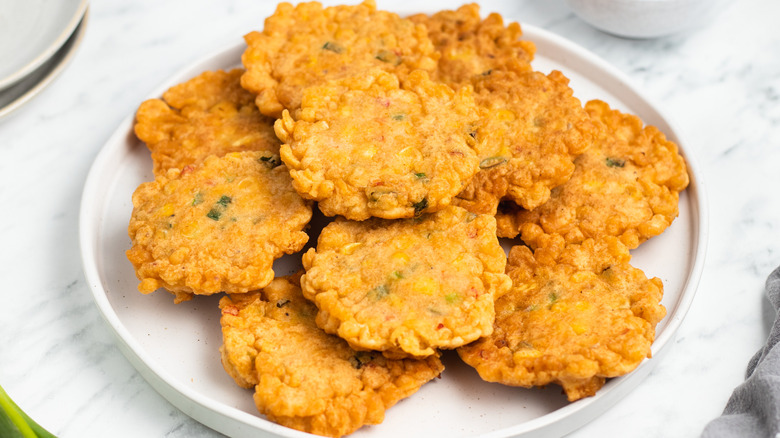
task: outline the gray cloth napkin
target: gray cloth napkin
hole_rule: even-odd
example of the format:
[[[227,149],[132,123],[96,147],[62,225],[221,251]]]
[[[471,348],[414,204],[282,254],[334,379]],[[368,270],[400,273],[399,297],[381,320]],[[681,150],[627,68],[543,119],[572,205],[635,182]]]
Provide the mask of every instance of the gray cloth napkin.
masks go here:
[[[777,345],[780,340],[780,319],[777,315],[766,343],[752,358],[748,365],[745,382],[736,387],[721,416],[711,421],[703,431],[702,438],[775,437],[780,431],[780,345]],[[776,312],[780,311],[780,267],[772,272],[766,281],[766,293]]]

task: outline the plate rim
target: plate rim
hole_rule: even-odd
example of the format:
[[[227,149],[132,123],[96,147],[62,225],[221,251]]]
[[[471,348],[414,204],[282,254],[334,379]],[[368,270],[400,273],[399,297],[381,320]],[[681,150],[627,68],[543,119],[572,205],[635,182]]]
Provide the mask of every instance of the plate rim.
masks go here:
[[[89,4],[88,0],[80,0],[72,15],[60,34],[56,36],[46,48],[26,64],[7,76],[0,78],[0,90],[3,90],[22,80],[57,53],[62,46],[68,41],[73,34],[85,15]]]
[[[284,427],[260,417],[220,403],[216,403],[173,379],[166,379],[168,373],[148,355],[119,319],[108,300],[96,261],[97,237],[102,224],[95,209],[103,203],[91,204],[84,201],[100,199],[99,176],[108,171],[101,164],[115,154],[123,152],[106,147],[115,143],[132,131],[134,112],[124,119],[105,143],[93,162],[84,185],[79,216],[79,239],[84,273],[99,311],[117,339],[120,350],[152,387],[172,404],[196,420],[220,432],[235,436],[255,436],[312,437],[313,435]],[[686,190],[691,213],[693,247],[689,258],[692,262],[673,314],[651,348],[653,359],[645,360],[631,373],[610,380],[595,396],[579,400],[549,413],[520,424],[481,434],[485,438],[495,438],[522,435],[527,437],[554,434],[561,435],[569,433],[599,416],[636,387],[649,373],[668,349],[693,302],[703,270],[708,238],[708,215],[707,202],[702,174],[692,152],[680,146],[680,153],[685,158],[691,182]],[[678,145],[688,145],[680,131],[658,105],[633,86],[625,74],[595,54],[567,39],[539,27],[521,23],[524,39],[557,45],[594,67],[607,72],[626,91],[641,101],[665,123],[676,137]],[[176,71],[146,96],[150,97],[159,96],[168,88],[189,75],[201,65],[236,52],[240,53],[246,44],[238,41],[206,55]]]
[[[40,80],[39,80],[15,99],[0,107],[0,120],[14,112],[37,96],[55,80],[65,69],[70,64],[83,41],[85,36],[89,19],[89,8],[87,8],[81,17],[76,28],[63,45],[59,48],[57,52],[50,57],[45,61],[49,61],[60,55],[60,51],[62,51],[63,57],[49,67],[45,62],[40,68],[51,67]],[[0,94],[13,90],[13,86],[0,90]],[[31,72],[30,75],[36,74],[36,72]]]

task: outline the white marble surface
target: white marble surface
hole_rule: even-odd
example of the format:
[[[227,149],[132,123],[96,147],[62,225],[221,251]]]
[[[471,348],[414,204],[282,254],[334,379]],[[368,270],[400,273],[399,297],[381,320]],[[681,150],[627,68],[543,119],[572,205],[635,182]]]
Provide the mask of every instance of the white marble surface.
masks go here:
[[[71,66],[42,95],[0,123],[0,268],[4,279],[0,309],[0,383],[34,419],[61,437],[211,437],[220,435],[194,421],[157,395],[120,353],[90,296],[82,274],[77,232],[81,191],[92,160],[120,121],[135,110],[145,94],[183,66],[261,26],[275,4],[261,1],[102,0],[91,3],[91,18],[85,39]],[[768,0],[744,0],[732,3],[706,27],[681,35],[655,40],[624,40],[596,31],[571,14],[562,1],[482,1],[485,13],[501,7],[506,16],[544,28],[572,40],[615,65],[663,109],[682,131],[707,183],[711,240],[699,291],[674,344],[647,379],[616,406],[571,436],[689,437],[698,435],[706,423],[720,413],[734,387],[742,381],[747,361],[764,341],[772,314],[763,296],[763,280],[780,262],[780,198],[775,191],[780,184],[780,27],[776,25],[780,3]],[[438,0],[431,3],[442,8],[456,5]],[[380,7],[390,8],[402,2],[379,2]]]

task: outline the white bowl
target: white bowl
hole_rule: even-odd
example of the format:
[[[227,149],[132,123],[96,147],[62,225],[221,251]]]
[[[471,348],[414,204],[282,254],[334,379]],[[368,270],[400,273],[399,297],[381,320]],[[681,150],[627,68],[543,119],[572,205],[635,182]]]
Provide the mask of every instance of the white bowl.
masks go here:
[[[722,0],[565,0],[568,5],[576,15],[589,24],[605,32],[623,37],[634,38],[652,38],[670,35],[702,26],[718,12],[726,2]]]

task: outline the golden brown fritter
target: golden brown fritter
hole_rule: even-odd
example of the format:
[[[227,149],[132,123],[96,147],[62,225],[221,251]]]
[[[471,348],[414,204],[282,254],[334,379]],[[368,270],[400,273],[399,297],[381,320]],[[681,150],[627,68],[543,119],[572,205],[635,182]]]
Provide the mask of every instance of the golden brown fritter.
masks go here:
[[[496,13],[491,13],[483,20],[480,16],[479,5],[474,3],[464,5],[456,10],[443,10],[431,15],[420,14],[409,17],[413,22],[426,25],[429,37],[440,55],[436,72],[434,77],[455,88],[471,84],[472,78],[508,66],[521,70],[530,70],[533,57],[536,49],[532,42],[521,39],[522,33],[520,25],[515,22],[505,25],[502,16]]]
[[[140,185],[133,194],[133,210],[128,230],[133,245],[126,255],[134,265],[139,282],[139,292],[150,293],[162,287],[175,294],[177,302],[190,299],[192,294],[208,295],[220,292],[239,293],[261,288],[273,280],[272,262],[283,254],[299,251],[308,239],[303,230],[311,217],[311,207],[292,188],[288,170],[281,164],[278,156],[260,152],[239,152],[220,157],[210,156],[199,166],[189,166],[182,169],[170,169],[166,175]]]
[[[316,306],[302,297],[298,275],[290,277],[277,278],[260,292],[226,296],[220,300],[221,320],[224,343],[220,350],[224,367],[240,386],[255,389],[254,399],[259,411],[273,421],[282,425],[314,434],[337,437],[351,433],[365,424],[378,424],[383,421],[385,410],[417,391],[422,385],[440,374],[444,368],[437,354],[421,360],[410,359],[390,360],[375,352],[359,352],[352,349],[342,339],[325,333],[315,325]]]
[[[152,153],[155,176],[164,176],[169,168],[181,169],[189,165],[198,164],[211,155],[221,156],[231,152],[250,151],[266,151],[277,154],[280,143],[273,131],[273,120],[260,114],[254,103],[254,95],[240,87],[240,78],[243,73],[242,68],[229,71],[209,71],[174,87],[165,92],[162,99],[150,99],[141,104],[136,115],[135,132],[139,139],[145,142]]]
[[[549,199],[551,189],[567,181],[574,170],[573,159],[590,147],[598,131],[568,85],[569,79],[556,70],[547,75],[531,71],[495,70],[475,81],[475,97],[481,116],[475,135],[480,170],[463,192],[458,195],[457,204],[476,213],[495,214],[500,199],[509,199],[527,209],[533,209]]]
[[[594,121],[602,127],[602,134],[590,149],[576,159],[574,175],[567,183],[553,190],[551,198],[547,203],[532,211],[509,207],[497,216],[499,236],[514,237],[519,233],[524,241],[533,248],[537,247],[540,236],[544,234],[559,234],[569,243],[579,243],[589,238],[600,238],[604,236],[616,236],[632,250],[647,239],[664,231],[678,215],[679,192],[687,187],[689,180],[685,163],[675,144],[667,139],[662,132],[652,126],[644,126],[638,117],[613,110],[603,101],[591,101],[586,104],[586,109]]]
[[[580,245],[563,245],[559,238],[547,253],[542,247],[534,255],[527,246],[514,246],[510,252],[507,271],[513,282],[512,290],[496,301],[496,317],[493,334],[459,349],[460,356],[470,365],[476,368],[483,380],[515,386],[530,387],[556,383],[561,385],[570,401],[593,395],[604,384],[605,379],[629,373],[645,358],[650,356],[656,325],[665,315],[665,309],[660,303],[664,288],[659,278],[647,279],[642,271],[629,265],[629,250],[615,238],[606,238],[600,241],[586,240]]]
[[[473,139],[469,134],[478,115],[469,89],[455,92],[447,86],[430,80],[424,71],[413,71],[401,84],[395,75],[379,70],[370,70],[361,75],[306,89],[303,102],[296,121],[286,111],[275,127],[277,134],[284,143],[281,148],[281,158],[290,169],[295,189],[304,197],[319,201],[319,209],[328,216],[341,215],[353,220],[363,220],[372,216],[390,219],[411,217],[445,208],[477,170],[477,157],[472,149]]]
[[[302,279],[303,294],[320,308],[316,323],[327,332],[336,334],[348,341],[353,348],[384,351],[388,357],[423,356],[435,354],[437,348],[451,349],[472,341],[491,332],[494,315],[494,299],[507,291],[510,285],[508,277],[504,274],[505,254],[496,237],[494,217],[487,215],[476,215],[456,207],[449,207],[441,211],[415,219],[389,221],[380,219],[355,222],[338,219],[325,227],[320,235],[316,249],[310,249],[302,256],[306,273]]]
[[[303,88],[321,84],[329,80],[359,75],[368,70],[376,68],[399,74],[416,69],[434,70],[436,64],[435,53],[424,26],[415,24],[393,13],[377,10],[374,0],[368,0],[353,6],[338,6],[325,8],[318,2],[301,3],[295,6],[281,2],[273,15],[267,18],[262,32],[252,32],[245,36],[248,47],[241,58],[247,71],[242,78],[242,86],[258,95],[256,103],[262,113],[279,118],[284,108],[294,112],[300,105]]]

